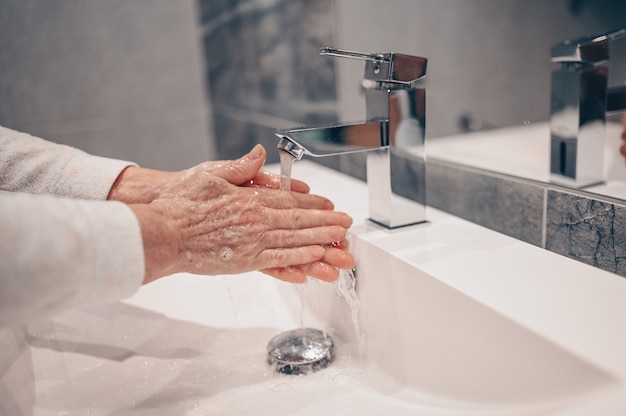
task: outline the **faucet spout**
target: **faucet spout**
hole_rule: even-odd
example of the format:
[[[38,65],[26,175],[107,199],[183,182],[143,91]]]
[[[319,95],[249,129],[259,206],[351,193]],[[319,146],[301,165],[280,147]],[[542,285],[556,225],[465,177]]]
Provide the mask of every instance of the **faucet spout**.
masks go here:
[[[300,160],[305,152],[305,149],[297,143],[293,141],[287,137],[280,137],[278,147],[279,151],[283,151],[289,154],[296,160]]]
[[[360,122],[312,127],[305,127],[277,130],[275,135],[279,138],[278,148],[298,160],[305,155],[315,158],[342,155],[359,152],[367,152],[367,179],[369,190],[370,220],[389,228],[393,228],[425,222],[425,154],[424,150],[425,112],[425,89],[418,87],[417,81],[425,75],[426,59],[393,53],[377,54],[366,54],[323,47],[320,54],[365,60],[366,64],[363,86],[366,90],[366,106],[367,120]]]
[[[376,121],[312,127],[302,127],[287,129],[279,129],[275,133],[279,139],[278,148],[291,154],[294,158],[299,159],[304,155],[317,158],[366,151],[387,146],[387,143],[382,142],[380,136],[381,122]]]

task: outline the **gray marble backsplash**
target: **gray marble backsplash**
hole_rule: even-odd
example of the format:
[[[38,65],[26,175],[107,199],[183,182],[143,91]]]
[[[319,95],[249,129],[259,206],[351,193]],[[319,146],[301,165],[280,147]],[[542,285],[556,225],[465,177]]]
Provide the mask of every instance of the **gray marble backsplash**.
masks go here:
[[[427,164],[427,201],[429,205],[478,224],[556,253],[626,277],[626,205],[616,200],[602,199],[596,195],[544,183],[507,176],[430,159]]]
[[[452,214],[537,246],[542,246],[543,209],[544,191],[542,186],[517,179],[498,175],[476,169],[467,168],[452,164],[429,159],[427,165],[427,204]]]
[[[551,251],[571,257],[581,261],[621,275],[626,277],[626,206],[619,203],[599,200],[592,197],[554,190],[548,190],[547,195],[546,228],[546,248]]]
[[[622,201],[605,198],[583,191],[579,191],[545,183],[510,176],[429,158],[426,165],[426,201],[427,205],[520,240],[613,273],[626,277],[626,204]],[[366,181],[364,153],[316,159],[315,161],[361,180]]]
[[[275,148],[277,141],[273,132],[278,128],[331,123],[337,120],[334,59],[319,56],[319,47],[333,44],[333,0],[270,0],[264,1],[238,0],[200,0],[199,3],[206,61],[206,74],[214,115],[214,129],[218,154],[222,158],[235,158],[246,152],[256,143],[264,144],[268,149]],[[268,152],[268,162],[278,161],[278,152]]]

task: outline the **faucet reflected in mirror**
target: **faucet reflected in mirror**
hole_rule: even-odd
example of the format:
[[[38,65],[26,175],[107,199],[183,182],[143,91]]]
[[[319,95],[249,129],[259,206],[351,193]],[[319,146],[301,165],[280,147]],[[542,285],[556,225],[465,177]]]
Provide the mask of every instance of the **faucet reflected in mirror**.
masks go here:
[[[279,139],[278,148],[298,159],[305,155],[316,158],[359,152],[367,152],[367,179],[369,191],[369,211],[371,220],[388,228],[396,228],[425,222],[426,188],[425,165],[425,89],[419,86],[419,81],[425,76],[427,60],[423,58],[394,53],[367,54],[330,48],[322,48],[319,54],[365,60],[365,75],[362,83],[366,99],[366,120],[361,122],[313,127],[304,127],[279,130],[275,133]]]
[[[551,84],[550,153],[550,169],[552,182],[580,188],[604,182],[604,149],[606,114],[626,109],[626,87],[608,88],[608,69],[605,65],[610,58],[609,47],[611,42],[626,35],[626,28],[621,28],[601,35],[581,38],[557,43],[551,49],[551,58],[553,62],[560,63],[560,67],[552,72]]]

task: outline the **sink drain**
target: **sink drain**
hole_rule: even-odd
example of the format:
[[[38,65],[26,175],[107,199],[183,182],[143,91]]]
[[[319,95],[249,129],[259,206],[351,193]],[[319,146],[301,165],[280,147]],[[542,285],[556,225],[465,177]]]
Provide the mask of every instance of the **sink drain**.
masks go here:
[[[301,328],[281,333],[270,340],[267,347],[268,363],[275,367],[276,371],[287,374],[305,374],[319,370],[326,367],[333,359],[333,348],[334,346],[332,338],[324,332],[313,328]]]

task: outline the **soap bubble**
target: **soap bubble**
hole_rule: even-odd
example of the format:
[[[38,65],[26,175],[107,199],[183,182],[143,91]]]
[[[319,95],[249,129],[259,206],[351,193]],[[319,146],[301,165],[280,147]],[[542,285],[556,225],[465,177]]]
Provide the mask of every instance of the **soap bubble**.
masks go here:
[[[222,247],[220,251],[219,256],[220,260],[227,262],[231,260],[232,259],[234,254],[232,249],[228,247]]]

